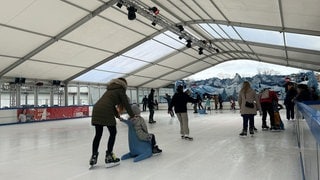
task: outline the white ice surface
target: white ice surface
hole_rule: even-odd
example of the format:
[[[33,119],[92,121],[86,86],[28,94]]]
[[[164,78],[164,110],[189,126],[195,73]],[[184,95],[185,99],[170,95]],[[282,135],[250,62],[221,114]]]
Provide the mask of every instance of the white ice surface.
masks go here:
[[[255,116],[256,127],[260,130],[252,137],[242,138],[238,137],[242,124],[242,119],[238,111],[223,110],[213,111],[207,115],[193,114],[190,109],[189,117],[190,135],[194,137],[194,141],[181,140],[179,132],[179,124],[177,119],[171,119],[165,111],[155,111],[156,124],[148,125],[149,131],[155,134],[158,145],[163,151],[162,155],[155,156],[139,162],[135,163],[130,159],[122,161],[120,165],[113,168],[104,168],[104,162],[105,150],[107,142],[108,132],[105,127],[99,150],[100,154],[96,169],[88,170],[88,164],[91,153],[92,140],[94,135],[94,129],[90,124],[90,118],[4,126],[0,126],[0,179],[7,180],[34,180],[38,179],[53,180],[87,180],[91,179],[102,180],[205,180],[293,180],[301,179],[301,172],[299,160],[299,153],[293,128],[293,122],[284,121],[286,128],[285,132],[277,132],[261,131],[261,116]],[[125,124],[118,122],[118,132],[114,151],[118,157],[128,152],[127,129]],[[142,115],[147,121],[148,113],[144,112]]]

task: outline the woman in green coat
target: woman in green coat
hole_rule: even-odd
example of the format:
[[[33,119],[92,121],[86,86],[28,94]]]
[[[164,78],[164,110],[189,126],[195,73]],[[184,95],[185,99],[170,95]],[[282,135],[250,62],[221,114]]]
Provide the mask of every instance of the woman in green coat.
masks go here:
[[[113,147],[114,147],[117,130],[116,127],[116,121],[115,117],[120,118],[120,115],[117,108],[121,110],[125,109],[131,118],[134,117],[134,114],[129,103],[128,98],[126,94],[127,84],[126,80],[123,78],[117,78],[119,79],[114,79],[110,81],[107,85],[107,90],[101,98],[97,102],[93,107],[92,116],[92,125],[95,126],[95,136],[93,140],[92,151],[92,156],[90,160],[90,166],[94,166],[97,162],[98,154],[98,150],[103,131],[103,127],[107,126],[110,135],[109,136],[105,159],[106,167],[111,167],[120,164],[120,159],[115,156],[113,152]]]

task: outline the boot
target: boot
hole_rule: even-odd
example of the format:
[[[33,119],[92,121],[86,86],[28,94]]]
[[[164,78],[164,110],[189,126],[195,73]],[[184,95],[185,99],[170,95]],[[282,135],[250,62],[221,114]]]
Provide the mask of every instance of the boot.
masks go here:
[[[96,164],[97,162],[98,154],[100,153],[96,152],[98,153],[94,153],[91,157],[90,161],[89,162],[90,166],[92,166]]]
[[[245,129],[244,128],[240,134],[239,133],[240,137],[244,137],[247,136],[247,130]]]
[[[249,131],[250,135],[253,135],[254,133],[254,128],[250,128]]]
[[[156,155],[161,153],[162,151],[163,150],[159,149],[157,145],[153,147],[152,151],[153,155]]]
[[[108,153],[107,151],[105,159],[106,166],[107,168],[115,166],[120,164],[120,159],[115,156],[114,153]]]

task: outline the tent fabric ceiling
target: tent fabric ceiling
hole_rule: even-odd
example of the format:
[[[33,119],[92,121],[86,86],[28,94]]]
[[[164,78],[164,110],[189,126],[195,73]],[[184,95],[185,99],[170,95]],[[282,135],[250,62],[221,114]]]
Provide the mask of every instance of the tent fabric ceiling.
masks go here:
[[[272,0],[268,1],[248,0],[164,0],[160,1],[152,0],[147,1],[119,0],[94,0],[90,1],[82,0],[5,0],[0,8],[0,77],[10,78],[19,77],[36,80],[60,80],[65,82],[106,83],[112,78],[123,77],[127,78],[129,86],[158,88],[166,86],[177,80],[184,78],[213,66],[230,60],[247,59],[316,71],[320,71],[320,10],[320,1],[310,0]],[[137,17],[134,21],[128,20],[128,12],[126,6],[135,6]],[[150,7],[157,7],[160,11],[159,15],[148,12]],[[187,37],[194,41],[191,48],[186,47]],[[203,53],[199,56],[199,49],[201,42],[205,43]],[[178,24],[184,27],[183,31],[177,31]],[[123,8],[116,7],[116,3],[123,3]],[[154,22],[155,26],[150,23]]]

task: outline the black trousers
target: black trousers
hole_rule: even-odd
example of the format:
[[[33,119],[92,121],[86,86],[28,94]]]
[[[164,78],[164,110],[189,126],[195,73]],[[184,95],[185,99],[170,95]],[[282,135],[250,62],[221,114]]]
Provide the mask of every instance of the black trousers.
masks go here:
[[[153,148],[156,144],[155,135],[153,134],[151,134],[151,145]]]
[[[249,127],[250,129],[254,129],[254,114],[244,114],[240,115],[243,117],[243,130],[246,131],[247,131],[248,127],[248,121],[249,123]]]
[[[294,105],[296,104],[292,103],[288,103],[290,104],[286,104],[286,116],[288,120],[293,119],[294,119]]]
[[[103,132],[103,127],[105,126],[99,125],[95,125],[95,136],[93,140],[92,151],[93,154],[97,154],[98,152],[100,142]],[[113,149],[115,142],[117,131],[116,126],[107,126],[110,135],[109,136],[107,147],[107,148],[106,152],[110,154],[111,153],[113,152]]]
[[[263,126],[267,124],[266,123],[267,114],[269,114],[270,118],[270,123],[271,127],[275,126],[274,121],[274,112],[273,105],[272,103],[264,102],[262,104],[261,102],[262,116],[262,124]]]

